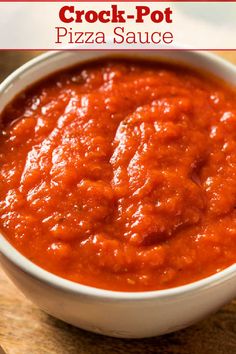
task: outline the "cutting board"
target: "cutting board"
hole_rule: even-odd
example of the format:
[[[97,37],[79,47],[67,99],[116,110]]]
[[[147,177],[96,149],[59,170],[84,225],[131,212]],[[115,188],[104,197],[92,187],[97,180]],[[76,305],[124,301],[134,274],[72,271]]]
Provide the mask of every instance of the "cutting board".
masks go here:
[[[79,329],[64,323],[44,313],[28,301],[15,287],[0,269],[0,344],[7,354],[122,354],[196,354],[236,354],[236,300],[232,302],[213,315],[196,325],[184,330],[179,331],[175,333],[149,339],[135,340],[126,340],[110,338],[90,333]],[[0,52],[0,81],[13,70],[32,57],[40,53],[37,52],[28,52],[15,51],[11,52]],[[217,53],[236,64],[236,51],[229,51]]]

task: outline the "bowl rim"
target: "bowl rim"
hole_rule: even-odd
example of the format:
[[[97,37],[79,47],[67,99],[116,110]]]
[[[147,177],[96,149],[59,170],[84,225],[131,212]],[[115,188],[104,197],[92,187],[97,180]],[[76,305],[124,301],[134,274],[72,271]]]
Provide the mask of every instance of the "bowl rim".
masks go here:
[[[229,281],[236,276],[236,263],[217,273],[197,281],[180,286],[162,290],[158,290],[134,292],[116,291],[103,289],[90,286],[68,280],[50,272],[42,268],[28,259],[9,243],[9,241],[0,233],[0,256],[1,254],[17,267],[25,273],[50,286],[76,295],[89,297],[107,301],[111,300],[122,301],[143,301],[153,299],[163,299],[176,298],[181,296],[185,296],[194,292],[197,290],[202,290],[211,288]]]
[[[77,295],[108,301],[143,301],[151,299],[159,299],[184,296],[197,290],[202,290],[217,286],[230,280],[236,276],[236,263],[235,263],[219,272],[202,279],[181,286],[160,290],[142,291],[134,292],[109,290],[81,284],[61,277],[46,270],[34,263],[22,254],[0,233],[0,254],[1,254],[22,271],[39,280],[58,289]],[[9,88],[19,75],[37,65],[41,62],[53,57],[60,55],[63,51],[49,51],[38,56],[30,60],[10,74],[0,85],[0,94],[2,94]],[[207,60],[211,60],[218,64],[223,66],[236,73],[236,67],[231,63],[210,52],[194,52],[194,54]],[[127,50],[122,52],[128,52]]]

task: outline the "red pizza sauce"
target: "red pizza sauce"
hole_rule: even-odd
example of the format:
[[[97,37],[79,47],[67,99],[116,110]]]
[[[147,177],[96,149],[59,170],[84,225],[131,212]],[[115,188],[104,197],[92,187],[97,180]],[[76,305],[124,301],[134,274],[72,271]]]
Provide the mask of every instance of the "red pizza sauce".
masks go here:
[[[213,274],[236,262],[236,95],[234,90],[210,76],[181,66],[154,62],[108,58],[78,66],[56,74],[36,84],[15,98],[6,108],[1,116],[0,151],[0,229],[7,239],[25,256],[46,270],[73,281],[100,288],[124,291],[138,291],[164,289],[189,283]]]

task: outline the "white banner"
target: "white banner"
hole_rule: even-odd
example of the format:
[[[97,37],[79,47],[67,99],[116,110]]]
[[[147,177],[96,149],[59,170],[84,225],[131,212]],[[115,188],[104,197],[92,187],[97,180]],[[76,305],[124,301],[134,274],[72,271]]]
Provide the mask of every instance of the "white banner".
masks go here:
[[[111,2],[4,2],[0,2],[0,49],[39,49],[43,50],[54,49],[178,49],[236,49],[236,2],[222,2]]]

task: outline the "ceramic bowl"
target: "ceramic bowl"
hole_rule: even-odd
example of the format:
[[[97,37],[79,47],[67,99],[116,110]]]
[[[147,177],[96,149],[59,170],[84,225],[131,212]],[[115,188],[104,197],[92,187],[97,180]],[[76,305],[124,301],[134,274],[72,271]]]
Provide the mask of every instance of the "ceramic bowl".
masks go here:
[[[183,286],[165,290],[144,292],[120,292],[104,290],[86,286],[66,280],[48,272],[34,264],[17,251],[4,237],[0,234],[0,260],[3,268],[19,289],[34,303],[49,314],[76,326],[90,331],[115,337],[138,338],[154,336],[178,330],[194,323],[216,310],[236,296],[236,264],[216,274],[202,280]],[[24,65],[8,77],[0,86],[0,111],[18,93],[34,82],[54,72],[80,62],[113,54],[105,51],[72,51],[70,52],[55,52],[42,55]],[[147,52],[116,52],[117,55],[136,57],[143,57],[179,61],[212,73],[236,86],[236,67],[222,59],[212,54],[206,53],[181,51],[163,52]]]

